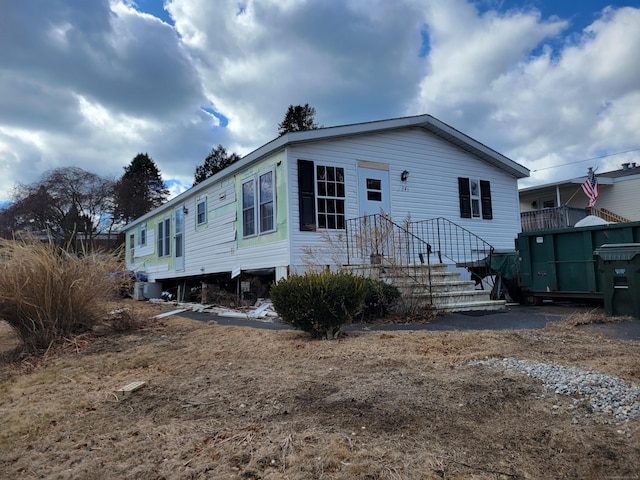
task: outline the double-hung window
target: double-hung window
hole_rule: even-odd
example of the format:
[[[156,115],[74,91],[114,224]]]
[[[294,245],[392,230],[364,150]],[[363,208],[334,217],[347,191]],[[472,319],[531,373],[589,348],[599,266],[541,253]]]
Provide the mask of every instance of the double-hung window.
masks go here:
[[[255,217],[255,179],[246,180],[242,185],[242,215],[243,237],[249,237],[256,234]]]
[[[147,238],[146,225],[142,225],[139,227],[138,244],[140,246],[146,246],[147,240]]]
[[[316,170],[317,192],[317,214],[318,228],[325,229],[345,229],[345,188],[344,169],[340,167],[317,165]]]
[[[319,228],[336,230],[345,228],[345,179],[344,168],[324,165],[315,165],[313,161],[298,160],[298,185],[300,225],[300,231],[313,231]],[[372,193],[375,197],[375,185],[372,185]]]
[[[203,225],[207,223],[207,202],[205,197],[204,199],[198,200],[196,206],[196,214],[197,216],[196,221],[198,226]]]
[[[158,256],[162,257],[171,256],[171,222],[170,218],[162,219],[158,224]]]
[[[460,208],[460,216],[463,218],[473,218],[492,219],[492,207],[490,181],[459,177],[458,180]]]
[[[246,179],[242,184],[242,215],[243,237],[248,237],[256,235],[275,231],[275,188],[274,183],[275,175],[273,170],[262,173],[255,178]]]
[[[274,178],[273,171],[269,171],[259,176],[259,217],[260,233],[266,233],[275,230],[274,205]]]

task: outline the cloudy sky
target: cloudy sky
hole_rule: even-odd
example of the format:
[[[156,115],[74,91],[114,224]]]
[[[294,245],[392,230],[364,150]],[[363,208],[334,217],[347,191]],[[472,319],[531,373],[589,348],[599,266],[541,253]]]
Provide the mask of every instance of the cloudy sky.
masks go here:
[[[602,171],[617,169],[622,162],[640,161],[640,0],[615,3],[593,0],[256,0],[2,0],[0,8],[0,201],[10,199],[14,184],[35,182],[50,168],[74,166],[115,179],[138,152],[147,152],[159,166],[164,179],[178,189],[191,185],[195,169],[218,143],[242,156],[274,138],[288,106],[307,103],[316,108],[316,121],[324,127],[428,113],[532,169],[532,177],[520,183],[522,187],[584,175],[590,165]]]

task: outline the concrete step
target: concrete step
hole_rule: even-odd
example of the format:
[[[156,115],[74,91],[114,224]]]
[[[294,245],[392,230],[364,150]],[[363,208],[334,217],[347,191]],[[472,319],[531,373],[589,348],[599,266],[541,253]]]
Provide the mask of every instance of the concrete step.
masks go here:
[[[417,283],[422,284],[428,284],[429,282],[436,283],[460,280],[461,276],[459,272],[440,271],[436,272],[420,272],[414,275],[403,274],[399,272],[385,272],[381,274],[383,279],[387,280],[395,285],[401,286],[407,284]]]
[[[490,292],[485,290],[468,290],[470,291],[454,292],[434,292],[430,295],[428,291],[421,294],[412,295],[412,297],[425,304],[429,303],[437,307],[446,307],[457,304],[490,300]]]
[[[397,271],[404,275],[411,275],[416,276],[431,271],[432,273],[437,272],[447,272],[449,268],[448,264],[440,263],[427,265],[425,264],[403,265],[405,266],[395,265],[384,265],[382,266],[387,274],[393,274],[394,271]]]
[[[507,303],[503,300],[490,300],[490,291],[486,290],[470,290],[472,291],[450,292],[435,292],[431,295],[427,292],[420,294],[409,295],[405,297],[413,300],[418,305],[433,309],[439,312],[453,312],[483,310],[503,310]]]
[[[342,268],[355,274],[375,278],[382,276],[399,277],[413,277],[428,276],[430,270],[432,275],[442,272],[447,272],[449,267],[447,264],[432,264],[428,266],[419,264],[417,265],[392,265],[384,264],[380,264],[344,265]]]
[[[457,303],[454,305],[447,307],[437,307],[437,311],[444,313],[448,312],[452,313],[454,312],[477,311],[495,311],[504,310],[506,307],[506,301],[502,300],[489,300],[485,301],[481,301],[462,303]]]
[[[394,281],[390,282],[397,287],[403,294],[410,295],[419,295],[425,292],[463,292],[475,290],[475,282],[455,279],[447,280],[432,281],[430,289],[428,282],[418,284],[418,283],[405,281],[399,284]]]
[[[450,272],[447,264],[433,264],[428,266],[424,265],[401,266],[395,265],[354,265],[345,267],[354,274],[380,279],[397,287],[400,291],[403,297],[419,305],[442,312],[452,312],[482,310],[500,310],[505,308],[505,301],[491,301],[489,290],[476,290],[474,280],[461,280],[461,272]],[[431,282],[431,293],[429,288]]]

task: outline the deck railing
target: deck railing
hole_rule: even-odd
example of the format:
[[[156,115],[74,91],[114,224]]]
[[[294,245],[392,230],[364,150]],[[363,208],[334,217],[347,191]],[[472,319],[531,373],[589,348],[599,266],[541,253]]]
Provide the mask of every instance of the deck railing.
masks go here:
[[[551,208],[526,212],[521,212],[521,227],[523,232],[537,231],[541,230],[565,228],[574,226],[580,220],[587,216],[587,210],[579,208],[564,206]]]

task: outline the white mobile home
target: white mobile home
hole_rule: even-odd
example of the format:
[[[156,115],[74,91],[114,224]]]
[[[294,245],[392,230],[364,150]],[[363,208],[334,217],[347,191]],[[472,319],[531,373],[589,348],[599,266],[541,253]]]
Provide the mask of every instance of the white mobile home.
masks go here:
[[[145,273],[150,282],[196,281],[218,274],[236,275],[249,271],[272,271],[276,279],[304,269],[310,252],[316,254],[314,261],[329,265],[354,260],[344,251],[341,261],[325,249],[328,236],[354,242],[350,227],[355,219],[382,213],[398,226],[440,217],[455,225],[458,231],[470,232],[496,249],[512,249],[520,227],[517,180],[530,174],[526,168],[429,115],[417,116],[288,133],[262,146],[234,164],[131,223],[126,228],[128,268]]]

